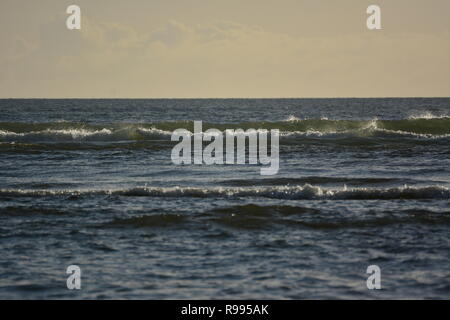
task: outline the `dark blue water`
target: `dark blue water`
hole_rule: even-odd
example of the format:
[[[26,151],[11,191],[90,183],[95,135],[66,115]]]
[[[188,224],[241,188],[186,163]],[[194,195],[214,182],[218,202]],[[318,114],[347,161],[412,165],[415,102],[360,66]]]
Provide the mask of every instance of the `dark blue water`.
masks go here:
[[[345,99],[89,100],[0,100],[0,298],[61,298],[216,299],[391,298],[450,298],[450,98],[435,99]],[[204,129],[280,129],[280,169],[276,176],[260,176],[260,165],[173,165],[170,153],[175,143],[170,141],[172,131],[178,128],[192,129],[192,120],[202,120]],[[82,268],[82,290],[71,291],[66,288],[66,267],[73,264]],[[366,268],[377,264],[381,269],[382,290],[368,290]]]

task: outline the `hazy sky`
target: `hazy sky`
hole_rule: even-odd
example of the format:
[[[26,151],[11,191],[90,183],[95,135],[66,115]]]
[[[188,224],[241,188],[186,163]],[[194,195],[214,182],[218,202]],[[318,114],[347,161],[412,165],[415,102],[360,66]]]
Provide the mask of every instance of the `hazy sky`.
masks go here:
[[[134,98],[183,97],[334,97],[450,96],[450,0],[173,0],[38,0],[0,0],[0,97],[41,97],[54,98],[125,97]],[[371,4],[378,4],[382,10],[382,30],[369,31],[366,27],[366,9]],[[82,12],[82,29],[78,31],[66,29],[66,8],[72,4],[80,5]]]

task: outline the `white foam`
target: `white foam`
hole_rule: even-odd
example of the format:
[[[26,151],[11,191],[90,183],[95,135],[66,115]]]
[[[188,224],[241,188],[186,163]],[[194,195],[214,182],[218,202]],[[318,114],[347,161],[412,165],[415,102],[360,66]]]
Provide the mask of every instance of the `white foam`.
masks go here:
[[[285,120],[283,121],[288,122],[295,122],[302,121],[302,119],[297,117],[293,115],[291,115]]]
[[[412,115],[407,118],[410,120],[417,120],[424,119],[428,120],[435,119],[441,119],[450,118],[450,115],[436,115],[430,112],[424,112],[426,113],[421,113],[416,115]]]
[[[131,196],[167,197],[261,197],[278,199],[301,200],[381,200],[404,199],[450,199],[450,188],[443,186],[437,186],[415,187],[406,186],[393,188],[349,188],[345,186],[339,189],[328,189],[306,184],[302,186],[241,187],[213,187],[209,188],[189,187],[140,187],[129,189],[107,190],[35,190],[13,189],[4,189],[0,190],[0,196],[17,196],[21,197],[34,196],[60,196],[83,195],[108,195]]]
[[[57,130],[49,129],[41,131],[34,131],[22,133],[18,133],[9,131],[4,131],[0,130],[0,140],[8,142],[48,142],[93,141],[115,141],[134,140],[140,135],[147,138],[158,138],[170,136],[171,133],[166,131],[153,128],[149,129],[143,128],[125,128],[114,130],[104,128],[100,130],[76,129],[65,129]]]

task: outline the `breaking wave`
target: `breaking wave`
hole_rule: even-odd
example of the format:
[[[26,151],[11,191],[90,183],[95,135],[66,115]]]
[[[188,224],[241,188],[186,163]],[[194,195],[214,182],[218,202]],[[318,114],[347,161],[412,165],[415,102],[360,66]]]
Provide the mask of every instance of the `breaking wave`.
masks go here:
[[[288,186],[252,187],[214,187],[210,188],[190,187],[140,187],[128,189],[110,190],[44,190],[0,189],[0,197],[36,197],[59,196],[67,196],[71,197],[97,195],[108,195],[138,197],[183,197],[206,198],[214,197],[225,198],[258,197],[278,199],[297,200],[385,200],[408,199],[450,199],[450,189],[444,186],[412,187],[408,186],[389,188],[350,188],[330,189],[304,184],[306,185]]]
[[[20,132],[20,133],[8,131],[0,130],[0,141],[9,142],[71,142],[69,141],[80,142],[84,141],[91,142],[111,142],[120,141],[162,139],[168,137],[170,133],[158,129],[136,128],[114,129],[104,128],[99,130],[87,129],[78,129],[73,128],[69,129],[59,129],[61,130],[47,129],[42,131]]]
[[[286,121],[276,122],[252,122],[220,124],[216,123],[203,123],[203,131],[213,128],[223,131],[227,129],[278,129],[282,140],[318,138],[328,139],[363,138],[402,139],[437,140],[450,138],[450,117],[431,117],[423,114],[421,118],[412,117],[404,120],[381,120],[359,121],[354,120],[302,119],[291,116]],[[7,143],[44,143],[67,142],[107,142],[169,140],[174,130],[183,128],[193,132],[193,121],[175,121],[173,122],[117,124],[104,125],[81,123],[60,122],[46,123],[0,123],[0,142]]]

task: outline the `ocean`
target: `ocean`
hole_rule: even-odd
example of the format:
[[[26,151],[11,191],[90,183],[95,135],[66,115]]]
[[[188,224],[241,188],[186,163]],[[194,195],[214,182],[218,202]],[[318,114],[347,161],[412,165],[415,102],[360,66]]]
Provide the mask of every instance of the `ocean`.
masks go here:
[[[450,299],[450,98],[393,98],[383,99],[135,99],[0,100],[0,299],[413,299]],[[192,130],[194,120],[203,121],[203,129],[280,129],[279,172],[272,176],[260,176],[260,165],[174,165],[171,160],[172,132],[180,127]],[[71,264],[81,268],[81,290],[68,290],[66,269]],[[368,290],[367,285],[367,266],[377,265],[381,272],[381,290]]]

